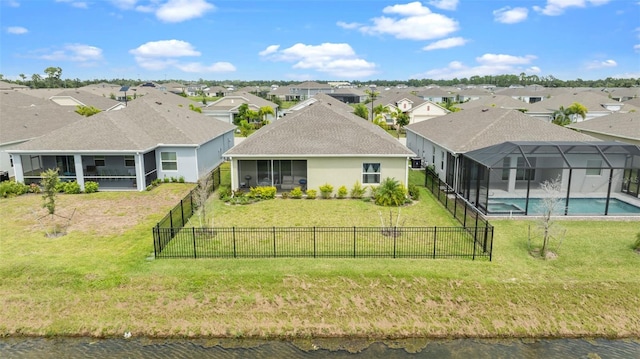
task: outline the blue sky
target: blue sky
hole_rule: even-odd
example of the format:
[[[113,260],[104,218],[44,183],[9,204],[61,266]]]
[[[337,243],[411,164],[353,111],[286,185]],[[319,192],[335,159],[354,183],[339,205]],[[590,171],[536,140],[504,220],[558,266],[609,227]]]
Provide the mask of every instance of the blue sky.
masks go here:
[[[51,66],[62,68],[62,78],[99,79],[126,78],[148,80],[180,79],[185,80],[370,80],[445,79],[504,74],[551,75],[562,80],[640,77],[640,0],[435,0],[422,2],[369,0],[267,0],[255,1],[231,0],[0,0],[0,73],[7,79],[19,79],[18,74],[44,76],[44,69]]]

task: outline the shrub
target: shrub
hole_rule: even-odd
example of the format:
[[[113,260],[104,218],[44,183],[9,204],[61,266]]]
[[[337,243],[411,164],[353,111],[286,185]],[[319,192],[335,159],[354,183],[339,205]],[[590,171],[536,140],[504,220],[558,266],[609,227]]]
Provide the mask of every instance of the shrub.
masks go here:
[[[28,191],[29,193],[33,193],[36,194],[41,193],[41,189],[39,185],[35,183],[31,183],[29,186]]]
[[[168,183],[170,182],[170,178],[169,178],[165,176],[163,180],[164,183]]]
[[[178,178],[178,182],[181,183],[185,183],[185,180],[183,176],[181,176]]]
[[[170,176],[170,182],[174,183],[177,182],[177,178],[176,178],[172,176],[171,178]]]
[[[30,188],[22,183],[17,182],[13,181],[3,181],[0,185],[0,196],[5,198],[8,197],[18,196],[28,192]]]
[[[303,192],[300,187],[295,187],[295,188],[291,190],[290,194],[292,198],[297,199],[301,199],[303,195]]]
[[[640,251],[640,232],[638,233],[637,233],[635,242],[633,246],[633,249],[637,251]]]
[[[344,186],[339,187],[338,191],[337,192],[337,198],[342,199],[346,198],[347,194],[348,194],[348,190],[347,190],[346,186],[342,185]]]
[[[158,179],[154,179],[151,183],[152,186],[157,186],[161,184],[162,182],[162,180],[157,178]]]
[[[99,184],[96,182],[92,181],[88,181],[86,182],[85,183],[85,193],[93,193],[97,192],[99,188]]]
[[[283,198],[281,199],[285,199],[289,198],[289,192],[282,192],[281,197]]]
[[[327,199],[331,198],[331,196],[333,192],[333,186],[327,183],[324,184],[319,187],[321,194],[322,198]]]
[[[55,186],[55,191],[59,193],[61,193],[65,191],[66,182],[57,182]]]
[[[274,199],[277,192],[277,191],[276,187],[272,186],[257,186],[259,187],[254,187],[250,188],[250,190],[248,194],[248,197],[252,199]]]
[[[351,198],[358,199],[362,198],[366,192],[367,188],[368,187],[363,187],[359,181],[356,181],[353,188],[351,190],[350,194]]]
[[[64,193],[67,194],[79,194],[81,191],[80,185],[75,181],[70,181],[72,182],[65,182],[64,185]]]
[[[307,199],[316,199],[317,195],[317,191],[313,189],[310,189],[306,191]]]
[[[420,196],[420,190],[418,186],[413,184],[410,184],[408,188],[409,196],[410,194],[411,199],[415,200],[419,200]]]
[[[150,185],[146,187],[146,191],[150,191],[155,187],[152,185]]]
[[[220,188],[219,186],[218,193],[219,199],[226,202],[231,198],[232,194],[231,188],[228,186],[221,186]]]
[[[398,181],[393,178],[385,178],[381,183],[375,190],[374,195],[374,200],[377,205],[386,206],[399,206],[405,203],[407,192],[404,186]]]

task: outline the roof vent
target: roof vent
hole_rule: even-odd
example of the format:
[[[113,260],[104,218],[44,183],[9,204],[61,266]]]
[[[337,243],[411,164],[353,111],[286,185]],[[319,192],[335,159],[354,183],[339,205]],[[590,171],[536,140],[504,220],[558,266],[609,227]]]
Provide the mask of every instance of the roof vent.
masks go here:
[[[490,110],[488,108],[484,108],[483,110],[482,108],[482,112],[486,112]]]
[[[162,105],[162,103],[158,101],[154,102],[158,105]]]

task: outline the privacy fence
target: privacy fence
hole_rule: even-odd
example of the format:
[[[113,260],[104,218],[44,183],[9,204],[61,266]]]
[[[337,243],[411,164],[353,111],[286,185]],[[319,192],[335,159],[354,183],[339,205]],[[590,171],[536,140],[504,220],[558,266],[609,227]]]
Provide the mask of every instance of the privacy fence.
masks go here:
[[[193,196],[191,192],[157,225],[153,228],[154,250],[156,258],[275,258],[283,257],[334,258],[464,258],[473,259],[480,258],[492,260],[493,227],[473,209],[455,206],[452,212],[464,225],[460,227],[250,227],[197,228],[184,226],[195,210]],[[439,200],[444,200],[438,193],[430,188]],[[438,178],[433,178],[425,183],[430,184]],[[450,208],[447,200],[445,206]]]

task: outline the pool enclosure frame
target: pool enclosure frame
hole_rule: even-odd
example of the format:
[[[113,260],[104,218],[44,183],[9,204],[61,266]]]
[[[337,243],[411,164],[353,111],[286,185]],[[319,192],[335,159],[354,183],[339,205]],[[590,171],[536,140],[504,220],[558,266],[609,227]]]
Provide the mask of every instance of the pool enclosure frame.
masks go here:
[[[640,181],[640,146],[613,141],[569,142],[522,141],[518,142],[506,142],[465,153],[455,159],[455,173],[449,179],[454,178],[453,188],[486,215],[496,214],[489,211],[490,198],[525,198],[525,207],[522,214],[528,215],[530,210],[529,199],[549,196],[540,189],[540,183],[557,179],[561,182],[561,191],[564,199],[564,215],[569,215],[569,205],[571,198],[588,197],[606,198],[606,204],[602,215],[608,215],[610,201],[612,197],[638,204]]]

